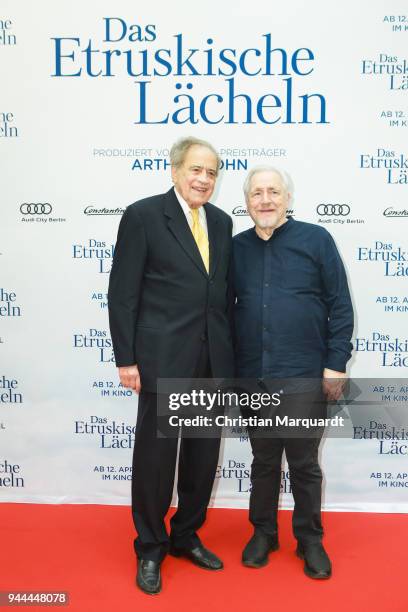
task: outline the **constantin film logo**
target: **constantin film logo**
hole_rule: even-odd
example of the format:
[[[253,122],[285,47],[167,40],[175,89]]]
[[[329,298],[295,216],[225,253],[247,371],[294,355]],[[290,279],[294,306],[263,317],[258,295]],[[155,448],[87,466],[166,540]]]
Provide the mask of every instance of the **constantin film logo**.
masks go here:
[[[249,214],[246,207],[242,205],[236,205],[232,211],[233,216],[249,216]],[[286,212],[286,216],[287,218],[295,216],[294,209],[288,209]]]
[[[337,224],[341,225],[350,224],[359,224],[364,223],[364,219],[349,218],[351,211],[351,207],[349,203],[327,202],[322,202],[317,205],[316,210],[318,217],[318,224]]]
[[[236,205],[232,211],[232,214],[235,216],[249,216],[248,212],[245,206],[239,205]]]
[[[388,218],[397,218],[408,217],[408,210],[406,209],[396,209],[392,206],[388,206],[383,212],[383,216],[387,217]]]
[[[99,208],[92,205],[87,205],[84,210],[84,214],[88,216],[94,216],[117,215],[122,215],[125,211],[125,209],[121,207],[111,208],[105,207]]]
[[[36,222],[41,223],[57,223],[66,222],[66,218],[56,217],[51,216],[53,209],[52,205],[48,202],[25,202],[20,205],[19,211],[22,214],[21,221],[27,223],[32,223]]]

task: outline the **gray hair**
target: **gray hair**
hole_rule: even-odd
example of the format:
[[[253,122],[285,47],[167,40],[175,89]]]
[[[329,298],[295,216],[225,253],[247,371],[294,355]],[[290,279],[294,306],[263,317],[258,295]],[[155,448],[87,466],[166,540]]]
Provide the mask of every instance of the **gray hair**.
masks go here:
[[[172,167],[179,168],[183,163],[188,151],[191,147],[196,145],[205,147],[211,151],[216,158],[217,169],[217,175],[219,171],[221,163],[221,159],[216,149],[207,141],[190,136],[181,138],[174,143],[170,151],[170,162]]]
[[[243,189],[245,197],[246,203],[248,200],[248,198],[252,180],[255,175],[262,172],[271,172],[275,173],[279,176],[286,191],[292,195],[293,193],[293,182],[289,174],[285,171],[272,166],[266,165],[260,165],[256,166],[249,171],[246,177],[243,185]]]

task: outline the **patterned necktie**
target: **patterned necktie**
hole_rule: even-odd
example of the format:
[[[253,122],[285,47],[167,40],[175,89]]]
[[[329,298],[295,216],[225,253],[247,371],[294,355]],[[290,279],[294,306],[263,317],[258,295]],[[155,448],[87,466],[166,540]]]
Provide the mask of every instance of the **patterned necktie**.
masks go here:
[[[193,221],[191,230],[198,247],[200,253],[206,269],[209,274],[209,246],[208,237],[200,221],[199,216],[199,209],[190,209]]]

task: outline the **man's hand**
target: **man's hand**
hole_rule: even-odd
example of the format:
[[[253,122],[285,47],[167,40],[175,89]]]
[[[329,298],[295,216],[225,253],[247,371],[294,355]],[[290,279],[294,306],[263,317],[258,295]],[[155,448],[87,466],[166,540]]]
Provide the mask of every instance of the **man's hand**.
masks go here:
[[[139,371],[137,365],[119,367],[118,370],[121,384],[127,388],[133,389],[136,393],[140,393],[141,389],[141,383]]]
[[[336,371],[325,368],[323,372],[323,379],[322,383],[323,391],[328,401],[337,401],[341,396],[345,386],[347,377],[346,373]]]

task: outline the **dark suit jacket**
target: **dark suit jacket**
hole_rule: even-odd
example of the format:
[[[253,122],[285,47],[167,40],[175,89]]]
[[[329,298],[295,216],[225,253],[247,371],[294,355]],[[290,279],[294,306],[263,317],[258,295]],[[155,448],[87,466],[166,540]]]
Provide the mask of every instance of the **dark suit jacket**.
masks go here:
[[[207,338],[213,377],[233,377],[233,358],[230,323],[227,314],[227,283],[231,246],[232,221],[228,215],[209,203],[205,204],[209,238],[210,270],[207,274],[189,225],[173,189],[168,192],[136,202],[127,208],[120,223],[110,278],[108,298],[110,326],[117,367],[138,364],[143,390],[155,392],[157,378],[184,378],[193,377],[203,341]]]

